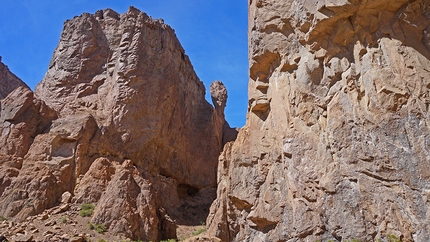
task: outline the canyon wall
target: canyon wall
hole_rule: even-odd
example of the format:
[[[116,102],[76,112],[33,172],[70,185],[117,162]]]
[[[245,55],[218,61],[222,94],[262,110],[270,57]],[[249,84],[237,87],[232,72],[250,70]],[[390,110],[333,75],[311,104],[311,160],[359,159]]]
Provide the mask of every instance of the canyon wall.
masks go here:
[[[404,241],[428,241],[430,237],[430,54],[430,3],[425,0],[410,1],[406,0],[249,0],[249,106],[246,125],[240,131],[237,140],[226,145],[219,160],[217,201],[213,202],[208,220],[209,232],[225,241],[317,241],[357,239],[361,241],[371,241],[396,237]]]
[[[217,161],[225,139],[223,133],[232,131],[225,122],[223,113],[227,95],[225,88],[221,82],[214,83],[215,91],[216,109],[205,100],[205,87],[195,73],[189,59],[172,29],[161,20],[155,20],[131,6],[127,13],[120,14],[108,9],[91,14],[85,13],[65,22],[58,46],[55,50],[46,75],[33,92],[25,87],[16,88],[6,97],[1,96],[0,157],[0,215],[10,220],[20,221],[58,205],[66,197],[71,196],[71,202],[77,204],[92,203],[97,204],[91,221],[95,224],[104,224],[112,234],[145,241],[176,238],[176,224],[190,224],[203,222],[216,195],[216,177]]]
[[[24,82],[11,72],[7,66],[3,63],[2,62],[2,58],[0,55],[0,100],[3,99],[10,93],[17,88],[21,86],[25,87],[29,88],[28,87]]]

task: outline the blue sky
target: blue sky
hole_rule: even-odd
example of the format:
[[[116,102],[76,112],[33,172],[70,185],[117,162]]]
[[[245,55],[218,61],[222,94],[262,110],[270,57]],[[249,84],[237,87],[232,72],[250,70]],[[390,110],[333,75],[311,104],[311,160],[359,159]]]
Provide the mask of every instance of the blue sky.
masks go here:
[[[204,83],[207,91],[206,97],[210,103],[209,86],[213,80],[220,80],[226,85],[229,97],[225,113],[227,120],[232,127],[242,127],[245,122],[247,103],[248,63],[247,58],[247,0],[142,0],[138,1],[124,0],[72,0],[68,1],[28,0],[2,0],[0,8],[0,54],[3,58],[3,62],[19,77],[33,89],[43,77],[47,69],[54,50],[58,43],[63,26],[64,21],[86,12],[93,13],[100,9],[110,8],[120,13],[125,13],[130,5],[135,7],[155,18],[161,18],[174,29],[187,54],[190,58],[197,74]]]

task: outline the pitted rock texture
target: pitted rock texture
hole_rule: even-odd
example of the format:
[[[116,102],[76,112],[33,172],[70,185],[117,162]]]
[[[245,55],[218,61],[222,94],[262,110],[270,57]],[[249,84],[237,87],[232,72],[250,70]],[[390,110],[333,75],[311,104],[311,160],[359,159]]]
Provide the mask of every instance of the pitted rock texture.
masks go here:
[[[0,216],[19,221],[58,205],[63,199],[63,194],[70,194],[71,203],[97,203],[92,220],[93,224],[104,224],[111,233],[145,241],[176,238],[176,225],[181,224],[191,225],[203,222],[216,195],[216,172],[219,154],[222,150],[225,123],[223,111],[216,110],[205,99],[205,87],[196,75],[188,58],[171,28],[160,20],[155,20],[131,6],[128,12],[120,15],[109,9],[92,14],[86,13],[65,22],[64,29],[44,79],[37,85],[34,94],[28,89],[18,88],[1,101],[0,174]]]
[[[354,239],[362,241],[384,240],[394,235],[402,241],[428,241],[430,237],[430,172],[430,114],[430,47],[429,42],[430,2],[423,0],[351,0],[347,1],[313,0],[300,1],[250,0],[249,5],[249,56],[250,60],[249,109],[246,126],[241,130],[236,141],[226,145],[219,161],[217,199],[213,204],[208,219],[209,233],[226,241],[342,241]]]
[[[28,87],[24,82],[11,72],[7,66],[3,63],[2,62],[2,58],[0,55],[0,100],[3,99],[10,93],[17,88],[22,86],[23,87]]]

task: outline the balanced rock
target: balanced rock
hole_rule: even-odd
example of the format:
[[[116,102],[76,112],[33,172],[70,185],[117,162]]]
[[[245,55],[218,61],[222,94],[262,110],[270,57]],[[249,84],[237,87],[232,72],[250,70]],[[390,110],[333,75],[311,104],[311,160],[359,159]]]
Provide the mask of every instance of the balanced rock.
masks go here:
[[[249,107],[246,125],[241,129],[235,142],[227,144],[219,160],[217,200],[213,204],[207,222],[209,226],[208,233],[225,241],[345,241],[350,240],[371,241],[396,237],[402,241],[426,241],[430,238],[429,205],[430,167],[429,145],[430,135],[429,99],[430,83],[430,47],[429,42],[430,2],[425,0],[331,1],[319,0],[297,1],[249,0],[249,49],[250,56]]]

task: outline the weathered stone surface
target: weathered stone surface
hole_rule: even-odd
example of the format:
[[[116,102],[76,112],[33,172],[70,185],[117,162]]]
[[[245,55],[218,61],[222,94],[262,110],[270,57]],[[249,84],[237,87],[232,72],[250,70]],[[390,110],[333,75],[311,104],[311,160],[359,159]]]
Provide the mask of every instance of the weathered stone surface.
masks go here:
[[[19,242],[29,242],[33,241],[33,237],[32,235],[18,234],[15,239],[14,241]]]
[[[56,118],[56,114],[45,105],[42,101],[34,99],[33,94],[29,88],[20,86],[10,93],[7,97],[0,101],[0,130],[1,134],[0,139],[0,155],[8,155],[20,157],[22,158],[27,152],[36,134],[40,133],[47,129],[51,123],[52,119]]]
[[[159,224],[159,219],[157,215],[156,201],[154,192],[151,187],[150,183],[141,176],[141,172],[139,172],[129,159],[121,165],[115,166],[115,173],[112,180],[98,202],[104,206],[98,206],[94,212],[93,220],[95,224],[103,223],[109,228],[110,232],[117,234],[123,234],[128,237],[133,238],[139,238],[143,240],[151,240],[158,237],[159,230],[158,226],[153,226]]]
[[[228,97],[226,88],[222,82],[217,80],[212,83],[210,87],[210,92],[213,104],[215,108],[217,114],[219,118],[217,120],[217,131],[222,126],[222,147],[228,142],[233,141],[237,138],[238,130],[234,128],[231,128],[227,121],[225,119],[224,114],[224,110],[227,104],[227,99]]]
[[[200,224],[206,216],[210,205],[215,198],[217,160],[222,148],[225,132],[231,137],[232,130],[224,120],[223,108],[215,108],[205,101],[205,87],[196,75],[188,58],[171,28],[160,20],[155,20],[131,6],[128,12],[120,15],[109,9],[92,14],[84,14],[67,21],[45,77],[37,86],[34,93],[24,88],[18,88],[1,101],[1,118],[0,157],[0,215],[20,221],[31,215],[35,215],[69,200],[73,203],[97,203],[92,219],[93,223],[106,225],[111,233],[120,234],[130,238],[156,241],[175,237],[175,223]],[[196,221],[187,211],[198,211]],[[51,213],[65,211],[59,208]],[[222,99],[224,107],[227,99]]]
[[[83,154],[79,155],[80,147],[85,147],[89,146],[89,142],[97,129],[97,125],[93,117],[89,115],[81,115],[54,120],[50,128],[49,132],[37,135],[24,158],[18,174],[11,182],[5,190],[0,198],[0,210],[4,217],[14,217],[19,220],[23,220],[30,215],[38,214],[60,202],[62,194],[67,191],[72,191],[81,172],[83,172],[82,168],[89,165],[84,163],[89,161],[87,154]]]
[[[10,194],[5,194],[5,189],[12,190],[10,186],[19,174],[23,164],[23,158],[28,152],[35,136],[48,128],[52,121],[56,116],[55,112],[47,107],[42,101],[34,99],[33,94],[27,87],[19,86],[8,95],[7,97],[0,101],[0,183],[0,200]],[[7,200],[1,203],[0,207],[4,208],[10,205],[12,210],[24,205],[16,200],[24,194],[19,193],[9,199],[10,204],[5,203]],[[16,212],[9,210],[0,212],[1,216],[8,216],[11,214],[16,214]]]
[[[2,64],[2,59],[0,55],[0,100],[3,99],[18,87],[24,87],[28,88],[28,87],[24,82],[11,72],[7,66],[3,63]]]
[[[213,204],[207,222],[209,226],[208,232],[226,241],[316,241],[357,239],[361,241],[369,241],[394,235],[404,241],[427,241],[430,237],[429,209],[430,165],[430,119],[428,115],[430,83],[430,50],[429,39],[430,3],[424,0],[366,1],[331,1],[317,0],[297,1],[249,0],[249,56],[250,60],[249,111],[246,125],[241,130],[236,141],[226,145],[219,161],[217,199]]]
[[[211,84],[210,88],[210,92],[212,99],[212,101],[217,111],[218,109],[221,114],[225,113],[224,112],[224,110],[226,106],[227,98],[227,90],[223,83],[220,81],[215,81]]]
[[[61,197],[61,203],[69,203],[71,201],[72,195],[70,192],[67,191],[63,193]]]
[[[60,42],[55,52],[48,71],[43,81],[36,87],[35,95],[59,112],[61,117],[80,112],[91,112],[95,118],[101,130],[99,148],[101,153],[112,154],[121,158],[133,159],[137,166],[144,166],[168,177],[175,177],[179,182],[203,187],[214,185],[216,164],[209,164],[206,159],[194,159],[203,149],[208,157],[216,157],[219,153],[221,146],[212,146],[217,139],[221,139],[221,133],[213,135],[212,123],[217,119],[212,107],[204,100],[204,86],[194,72],[188,58],[185,54],[172,29],[159,20],[154,20],[136,9],[132,8],[126,14],[102,17],[101,12],[96,15],[86,14],[66,22]],[[201,143],[203,136],[208,142]],[[141,157],[146,157],[144,162]]]

